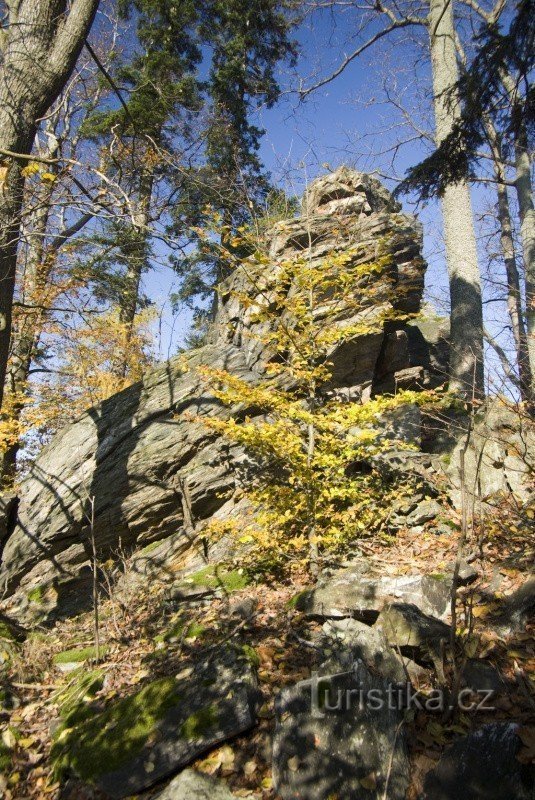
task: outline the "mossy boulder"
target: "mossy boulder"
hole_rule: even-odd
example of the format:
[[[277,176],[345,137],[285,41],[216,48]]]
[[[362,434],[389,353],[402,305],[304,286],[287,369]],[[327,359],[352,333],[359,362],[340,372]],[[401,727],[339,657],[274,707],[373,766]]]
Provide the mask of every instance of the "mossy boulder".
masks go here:
[[[140,792],[178,770],[212,747],[247,730],[255,723],[257,700],[256,678],[250,662],[230,647],[213,658],[199,663],[191,676],[181,680],[171,677],[161,678],[147,685],[135,694],[124,698],[69,728],[64,728],[57,738],[52,751],[52,759],[57,776],[75,775],[80,779],[99,788],[112,798],[121,798]]]
[[[97,659],[97,648],[94,646],[79,648],[74,648],[55,654],[52,659],[54,664],[61,668],[67,666],[74,666],[74,668],[81,663]],[[100,645],[98,653],[99,658],[104,658],[109,649],[106,645]]]
[[[225,592],[231,592],[240,590],[245,588],[249,583],[247,576],[242,572],[238,570],[230,570],[218,565],[210,565],[186,577],[184,583],[200,587],[206,587],[213,590],[220,589]]]

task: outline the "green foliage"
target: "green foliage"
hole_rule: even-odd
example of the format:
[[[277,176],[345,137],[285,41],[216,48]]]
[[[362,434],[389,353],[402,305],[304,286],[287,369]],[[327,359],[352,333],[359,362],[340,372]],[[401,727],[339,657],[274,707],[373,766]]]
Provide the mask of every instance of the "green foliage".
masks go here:
[[[205,163],[181,175],[181,197],[174,210],[176,228],[190,227],[195,237],[196,229],[210,227],[214,210],[221,214],[223,224],[220,229],[221,241],[238,258],[248,255],[241,242],[233,246],[231,239],[241,225],[253,226],[279,194],[273,187],[258,155],[263,130],[251,123],[251,115],[261,107],[272,107],[280,93],[276,77],[277,64],[295,59],[296,45],[290,38],[290,31],[295,22],[289,14],[290,5],[284,0],[207,0],[202,6],[200,35],[210,52],[211,63],[206,88],[209,112],[205,135]],[[182,300],[190,301],[202,317],[202,301],[213,297],[214,286],[225,276],[227,263],[220,259],[220,251],[201,236],[193,253],[176,260],[175,267],[184,280],[180,295]]]
[[[479,163],[488,159],[484,147],[487,141],[486,121],[491,120],[496,128],[503,157],[514,157],[514,140],[526,136],[525,146],[532,149],[535,131],[533,110],[535,102],[535,91],[529,80],[535,65],[535,19],[533,0],[519,0],[513,17],[501,15],[482,25],[476,38],[477,46],[473,60],[463,71],[461,78],[446,98],[453,108],[461,101],[461,114],[447,137],[426,159],[408,170],[405,178],[396,190],[396,194],[415,192],[425,201],[435,196],[441,196],[447,186],[465,179],[475,179]],[[513,98],[503,86],[504,74],[509,74],[515,92]]]

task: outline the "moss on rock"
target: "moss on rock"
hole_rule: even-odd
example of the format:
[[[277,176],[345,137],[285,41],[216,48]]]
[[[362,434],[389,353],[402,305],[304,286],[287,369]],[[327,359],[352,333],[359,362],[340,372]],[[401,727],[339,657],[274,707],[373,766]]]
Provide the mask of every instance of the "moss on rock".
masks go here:
[[[95,715],[73,728],[64,729],[52,747],[51,758],[57,777],[70,769],[83,780],[92,782],[100,775],[111,772],[125,764],[140,752],[155,733],[158,724],[170,709],[180,701],[177,683],[174,678],[162,678],[150,684],[132,696],[124,698],[100,713]]]
[[[16,641],[16,637],[14,633],[10,628],[4,621],[0,621],[0,638],[8,640],[12,642]]]
[[[43,604],[45,597],[45,592],[43,586],[37,586],[31,590],[27,593],[27,597],[30,602],[38,604]]]
[[[202,738],[210,729],[217,725],[218,719],[217,707],[214,705],[209,705],[191,714],[184,722],[181,727],[179,734],[181,738],[194,740]]]
[[[237,570],[226,570],[221,567],[210,565],[187,577],[186,582],[198,586],[205,586],[211,589],[221,588],[228,592],[237,591],[245,588],[249,583],[247,576],[243,573]]]
[[[259,655],[255,648],[248,644],[244,644],[241,649],[242,653],[245,657],[250,665],[254,667],[254,668],[258,668],[261,662],[260,656]]]
[[[311,593],[311,590],[306,589],[297,593],[293,596],[287,601],[287,607],[294,609],[297,609],[301,601],[306,599]]]
[[[63,724],[56,731],[54,738],[58,738],[62,730],[82,721],[91,713],[91,703],[104,684],[105,673],[102,669],[86,670],[82,667],[70,674],[70,679],[66,687],[57,691],[52,698],[53,702],[57,704]]]
[[[83,648],[75,648],[58,653],[53,656],[53,663],[57,665],[62,664],[83,662],[96,659],[97,655],[97,650],[95,646],[91,646]],[[109,648],[101,645],[99,649],[99,656],[101,657],[105,655]]]

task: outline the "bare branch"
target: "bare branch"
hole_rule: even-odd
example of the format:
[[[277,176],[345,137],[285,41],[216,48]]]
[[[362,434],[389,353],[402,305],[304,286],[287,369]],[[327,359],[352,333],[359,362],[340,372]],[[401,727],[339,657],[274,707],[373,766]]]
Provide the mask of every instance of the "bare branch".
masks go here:
[[[395,30],[417,25],[425,26],[427,23],[425,19],[416,17],[408,17],[400,19],[396,18],[389,26],[380,31],[359,47],[344,59],[336,70],[328,76],[307,89],[297,90],[301,99],[303,99],[314,91],[331,82],[339,76],[346,68],[351,63],[373,45]],[[383,8],[380,9],[390,17],[392,12],[388,12]]]

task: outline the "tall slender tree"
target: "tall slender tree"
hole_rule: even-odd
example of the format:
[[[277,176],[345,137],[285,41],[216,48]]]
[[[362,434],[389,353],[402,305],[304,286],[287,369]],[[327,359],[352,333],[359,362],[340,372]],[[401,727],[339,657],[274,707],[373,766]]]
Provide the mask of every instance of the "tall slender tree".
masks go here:
[[[164,153],[170,153],[175,161],[179,161],[179,150],[190,138],[188,117],[200,107],[200,88],[195,69],[202,56],[197,32],[198,14],[194,3],[175,0],[135,0],[121,3],[121,10],[125,18],[133,13],[135,21],[136,45],[130,58],[115,68],[115,75],[121,86],[121,94],[116,98],[115,107],[97,112],[86,126],[86,130],[105,147],[107,171],[124,187],[128,202],[123,214],[114,220],[96,240],[108,264],[117,268],[114,284],[121,323],[125,326],[126,340],[133,330],[135,316],[140,303],[141,274],[150,268],[153,213],[153,195],[155,188],[166,176]],[[127,363],[118,359],[118,370],[124,372]]]
[[[23,168],[32,149],[38,122],[59,95],[72,71],[95,16],[100,0],[73,0],[69,8],[64,0],[21,0],[8,4],[0,33],[0,307],[0,405],[2,401],[9,351],[17,252],[21,222],[21,208],[24,186]]]
[[[461,0],[475,10],[481,22],[475,55],[454,87],[444,92],[444,102],[449,108],[458,96],[462,102],[462,110],[434,152],[420,164],[409,171],[401,188],[415,190],[424,198],[439,194],[444,196],[457,182],[474,178],[482,158],[482,145],[488,144],[493,158],[498,192],[498,212],[502,229],[502,241],[516,306],[513,315],[518,317],[516,337],[518,341],[520,385],[524,385],[523,395],[532,405],[535,394],[535,219],[531,173],[533,146],[533,112],[534,92],[530,80],[535,60],[535,5],[532,0],[519,0],[512,20],[502,20],[504,4],[498,2],[492,11],[486,12],[482,7],[467,0]],[[518,204],[525,277],[525,312],[527,336],[523,333],[524,321],[518,279],[512,271],[512,241],[508,232],[511,227],[507,212],[507,189],[510,183],[514,186]],[[514,162],[512,181],[505,160]]]

